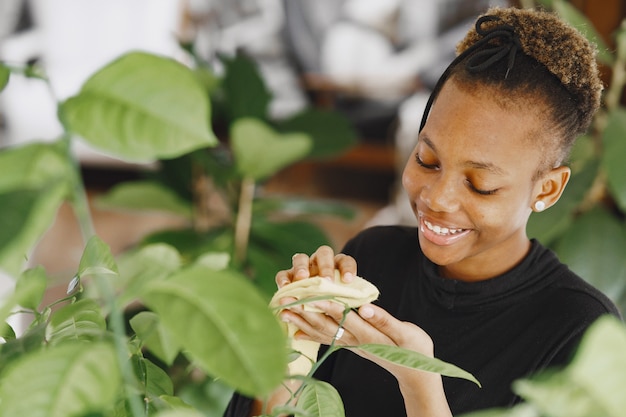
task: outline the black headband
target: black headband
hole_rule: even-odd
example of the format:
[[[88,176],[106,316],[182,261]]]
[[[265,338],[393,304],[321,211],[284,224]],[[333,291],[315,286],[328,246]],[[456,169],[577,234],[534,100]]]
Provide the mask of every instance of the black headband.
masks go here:
[[[448,78],[453,68],[461,61],[471,54],[475,53],[467,60],[466,67],[468,71],[474,73],[483,71],[502,59],[503,57],[507,56],[507,70],[504,77],[506,79],[514,64],[516,53],[522,50],[521,42],[513,26],[502,23],[490,29],[486,30],[482,28],[483,23],[493,21],[502,21],[499,17],[491,15],[479,17],[475,26],[476,32],[483,37],[477,41],[456,57],[445,70],[437,82],[427,102],[421,122],[419,131],[421,131],[426,123],[432,105],[443,85]],[[497,44],[493,43],[489,44],[490,41],[497,38],[501,41]],[[488,47],[478,50],[487,44]]]

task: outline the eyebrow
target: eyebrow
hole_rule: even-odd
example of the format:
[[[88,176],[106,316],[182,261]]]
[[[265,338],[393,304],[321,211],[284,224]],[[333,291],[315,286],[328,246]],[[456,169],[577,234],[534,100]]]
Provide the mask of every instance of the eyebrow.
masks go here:
[[[496,174],[502,175],[506,174],[504,170],[496,165],[492,163],[488,162],[477,161],[473,161],[467,160],[469,161],[465,161],[463,165],[471,168],[487,170]],[[428,137],[424,135],[420,135],[419,140],[422,141],[435,152],[437,152],[436,146],[434,144]]]

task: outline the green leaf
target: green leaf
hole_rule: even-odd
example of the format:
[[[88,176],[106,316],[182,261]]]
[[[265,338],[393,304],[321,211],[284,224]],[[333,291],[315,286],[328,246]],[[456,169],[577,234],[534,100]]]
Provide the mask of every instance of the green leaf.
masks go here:
[[[4,149],[0,151],[0,164],[3,168],[3,173],[0,177],[0,192],[22,189],[39,189],[57,181],[68,180],[72,175],[72,166],[59,143],[32,143],[22,146]]]
[[[88,240],[80,261],[78,271],[76,275],[81,278],[87,275],[112,274],[117,275],[118,273],[118,268],[109,246],[96,235],[94,235]]]
[[[70,130],[78,134],[92,146],[104,152],[133,161],[150,161],[161,158],[172,158],[202,147],[213,146],[218,142],[210,129],[210,104],[208,98],[191,70],[172,59],[141,52],[131,52],[106,65],[86,81],[78,95],[70,98],[61,105],[61,111]]]
[[[530,217],[527,226],[527,233],[529,237],[536,238],[548,247],[569,228],[573,220],[575,211],[584,198],[592,184],[597,174],[599,163],[596,159],[592,159],[585,164],[579,171],[573,174],[561,197],[557,203],[549,209],[539,213],[533,212]]]
[[[604,148],[602,162],[602,166],[606,172],[608,185],[615,199],[622,211],[626,212],[626,165],[624,161],[626,157],[626,109],[621,108],[610,113],[606,128],[603,133],[603,140]]]
[[[174,392],[173,382],[164,370],[149,360],[141,356],[133,356],[131,360],[133,364],[133,368],[140,385],[139,389],[147,402],[152,405],[156,402],[160,402],[159,397],[165,395],[172,396]]]
[[[153,417],[204,417],[204,415],[199,412],[194,410],[182,409],[178,409],[174,410],[161,411]]]
[[[626,385],[626,330],[623,322],[611,316],[604,316],[596,321],[585,334],[574,359],[567,371],[573,380],[587,391],[590,397],[598,401],[606,412],[605,416],[616,417],[623,416],[626,405],[626,398],[623,394],[623,390]]]
[[[479,381],[470,373],[452,364],[440,360],[440,359],[429,357],[414,351],[395,346],[376,344],[365,344],[357,346],[358,348],[378,357],[402,366],[440,374],[445,376],[466,379],[480,386]]]
[[[85,414],[109,409],[118,392],[121,380],[113,348],[105,344],[78,343],[62,345],[25,356],[4,372],[0,381],[0,417],[28,416],[33,417],[64,417]]]
[[[11,341],[16,339],[16,334],[13,328],[6,321],[0,323],[0,338],[4,339],[5,343],[7,341]]]
[[[321,381],[311,380],[304,388],[298,399],[297,407],[305,413],[295,413],[296,417],[340,417],[345,416],[345,412],[342,400],[336,389],[328,383]]]
[[[599,62],[608,65],[612,65],[614,58],[609,47],[603,40],[595,28],[592,22],[580,11],[571,3],[563,0],[553,0],[553,8],[560,16],[583,34],[588,40],[597,45],[598,49],[598,54],[597,58]]]
[[[57,212],[67,193],[67,186],[63,183],[54,183],[41,189],[5,191],[0,193],[0,269],[11,276],[17,277],[22,269],[31,249],[51,225],[56,217]]]
[[[152,312],[145,312],[137,313],[130,321],[130,325],[144,345],[158,358],[168,365],[171,365],[181,349],[181,346],[177,339],[170,334],[161,324],[158,315]]]
[[[258,180],[266,178],[274,174],[283,168],[305,157],[310,150],[312,145],[310,137],[304,134],[296,133],[279,135],[262,121],[248,118],[238,120],[232,124],[230,138],[232,149],[239,172],[244,176]]]
[[[109,192],[97,198],[96,202],[99,208],[108,209],[117,209],[147,211],[159,211],[176,214],[187,219],[192,219],[192,208],[190,204],[182,199],[174,192],[158,183],[150,181],[133,181],[119,184],[110,189]]]
[[[10,75],[10,69],[4,65],[0,62],[0,92],[5,88],[9,81]]]
[[[575,272],[598,288],[613,300],[617,300],[626,290],[626,243],[626,232],[622,224],[611,213],[599,207],[597,207],[578,218],[556,244],[555,249],[561,260]]]
[[[225,73],[222,82],[222,87],[225,97],[227,111],[231,121],[241,118],[251,117],[263,120],[267,117],[269,103],[271,99],[271,95],[264,82],[259,72],[255,63],[249,58],[239,53],[236,57],[232,58],[222,56],[221,59],[225,67]]]
[[[245,394],[252,395],[265,395],[278,386],[284,377],[287,362],[286,337],[276,319],[257,290],[244,276],[232,270],[214,271],[207,268],[195,267],[180,272],[167,280],[154,283],[143,298],[145,305],[158,314],[162,324],[184,347],[185,352],[206,372]]]
[[[220,252],[208,252],[199,256],[194,262],[198,265],[203,266],[213,270],[221,270],[225,269],[229,266],[231,258],[230,253]]]
[[[2,373],[4,368],[15,360],[18,359],[28,353],[37,351],[42,348],[45,340],[46,327],[47,323],[35,323],[28,328],[25,333],[18,338],[12,340],[8,340],[6,343],[0,344],[0,374]]]
[[[16,283],[15,294],[17,304],[25,308],[33,310],[37,310],[42,300],[47,287],[47,276],[45,270],[42,266],[39,266],[34,268],[24,271]]]
[[[100,307],[93,299],[87,298],[65,306],[56,311],[52,314],[47,332],[47,338],[50,344],[54,345],[67,342],[84,341],[94,341],[103,337],[106,327],[106,322]]]
[[[311,158],[324,158],[337,155],[349,149],[357,143],[357,134],[346,118],[341,113],[317,109],[308,109],[284,121],[277,125],[277,130],[284,133],[290,132],[295,133],[304,133],[309,135],[313,141],[313,146],[308,156]]]
[[[119,290],[118,304],[122,305],[126,305],[134,301],[141,296],[145,288],[149,286],[151,282],[162,280],[170,275],[179,269],[182,263],[180,255],[176,249],[166,244],[158,243],[154,243],[128,251],[122,254],[118,260],[118,266],[120,274],[117,278],[117,286]]]

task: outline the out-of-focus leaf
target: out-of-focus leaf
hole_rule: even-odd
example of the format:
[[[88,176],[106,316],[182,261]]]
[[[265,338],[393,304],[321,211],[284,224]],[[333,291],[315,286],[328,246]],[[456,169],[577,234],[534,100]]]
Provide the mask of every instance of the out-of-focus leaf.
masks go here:
[[[62,417],[85,414],[91,412],[109,410],[119,390],[121,379],[113,347],[106,344],[78,343],[80,344],[66,344],[44,350],[25,356],[4,372],[0,382],[1,417],[30,416]],[[24,400],[24,393],[28,393],[28,401]]]
[[[46,332],[46,323],[42,322],[33,326],[17,339],[10,340],[3,344],[0,344],[0,373],[1,375],[6,367],[27,354],[40,350],[44,344]]]
[[[340,417],[345,416],[345,412],[342,400],[336,389],[328,383],[322,381],[312,380],[307,384],[298,398],[297,407],[304,412],[296,412],[296,417]]]
[[[172,59],[141,52],[130,52],[115,60],[101,69],[86,81],[78,95],[70,98],[62,104],[60,109],[69,129],[83,137],[90,145],[104,152],[133,161],[150,161],[175,157],[199,148],[213,146],[218,142],[210,128],[210,105],[208,97],[190,69]]]
[[[561,260],[575,272],[598,288],[614,300],[619,299],[626,290],[626,235],[625,229],[618,219],[604,209],[597,207],[578,218],[574,222],[563,235],[556,244],[555,249]]]
[[[68,192],[67,184],[62,182],[55,182],[39,189],[22,189],[0,192],[0,269],[12,277],[18,277],[32,248],[54,221],[57,212]]]
[[[0,61],[0,92],[5,88],[9,81],[10,75],[10,69],[4,65]]]
[[[106,327],[106,323],[100,307],[93,299],[86,298],[63,307],[52,314],[49,326],[47,332],[47,338],[50,344],[54,345],[66,342],[87,341],[94,341],[103,337]]]
[[[48,279],[45,270],[42,266],[40,266],[24,271],[16,283],[15,294],[17,304],[25,308],[33,310],[37,310],[42,300],[47,287],[47,283]]]
[[[158,183],[150,181],[135,181],[131,182],[126,182],[116,185],[106,194],[98,197],[96,201],[98,207],[106,209],[117,209],[147,211],[159,211],[176,214],[187,219],[192,219],[192,209],[191,204],[183,200],[174,192]]]
[[[166,364],[171,365],[179,352],[181,347],[180,343],[161,325],[158,315],[152,312],[145,311],[137,314],[130,321],[130,325],[139,338],[152,353]]]
[[[378,357],[397,364],[411,368],[432,372],[451,377],[466,379],[480,386],[480,382],[470,373],[462,369],[455,365],[448,363],[436,358],[429,357],[412,350],[406,349],[396,346],[373,344],[358,345],[358,348]]]
[[[286,337],[274,315],[267,306],[266,301],[249,281],[239,273],[231,270],[216,271],[201,267],[193,267],[182,271],[166,280],[153,283],[143,298],[144,303],[158,315],[163,326],[184,346],[184,350],[201,369],[243,393],[250,395],[264,395],[277,387],[283,379],[287,364]]]
[[[621,108],[610,113],[608,122],[603,134],[604,151],[603,152],[602,165],[606,172],[608,184],[611,191],[622,211],[626,212],[626,163],[623,162],[626,160],[626,109]]]
[[[239,172],[244,176],[259,180],[269,177],[285,167],[303,158],[310,151],[312,144],[310,137],[302,133],[278,134],[262,121],[250,118],[246,118],[235,121],[231,127],[231,145]]]
[[[527,227],[527,233],[529,237],[536,238],[545,245],[549,245],[565,231],[571,224],[573,220],[573,212],[582,201],[586,193],[591,186],[597,173],[599,163],[595,160],[591,160],[577,173],[573,174],[560,199],[556,204],[547,210],[539,213],[532,212]]]
[[[614,58],[610,51],[610,49],[599,34],[590,20],[570,2],[563,0],[553,0],[553,8],[559,15],[582,33],[590,41],[597,45],[598,49],[598,54],[597,58],[599,62],[609,65],[613,64]]]
[[[87,243],[80,261],[78,271],[76,275],[79,277],[83,277],[87,275],[109,274],[118,275],[118,268],[108,245],[97,236],[95,235],[89,239]]]
[[[268,106],[271,99],[271,95],[264,82],[253,60],[239,53],[236,57],[232,58],[222,56],[221,59],[225,67],[225,73],[222,82],[222,88],[224,92],[227,110],[231,120],[250,117],[262,120],[266,119],[268,115]]]
[[[335,156],[347,150],[357,143],[357,134],[345,117],[339,113],[316,109],[308,109],[278,124],[276,129],[282,132],[303,133],[307,134],[313,139],[313,146],[307,157],[314,158],[321,158]]]
[[[37,189],[44,188],[57,181],[68,181],[72,174],[71,172],[72,166],[59,143],[32,143],[22,146],[3,149],[0,153],[0,165],[3,169],[3,173],[0,177],[0,192],[22,189]]]

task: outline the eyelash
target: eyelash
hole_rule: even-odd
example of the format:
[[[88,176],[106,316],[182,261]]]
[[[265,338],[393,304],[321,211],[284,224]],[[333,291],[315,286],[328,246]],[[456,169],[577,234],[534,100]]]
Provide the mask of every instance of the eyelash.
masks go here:
[[[472,184],[470,180],[466,179],[465,181],[469,188],[474,192],[480,195],[486,196],[495,194],[499,189],[487,190],[482,190],[477,188]],[[422,161],[418,154],[416,154],[415,157],[417,164],[426,169],[433,170],[438,169],[438,166],[434,164],[427,164]]]

